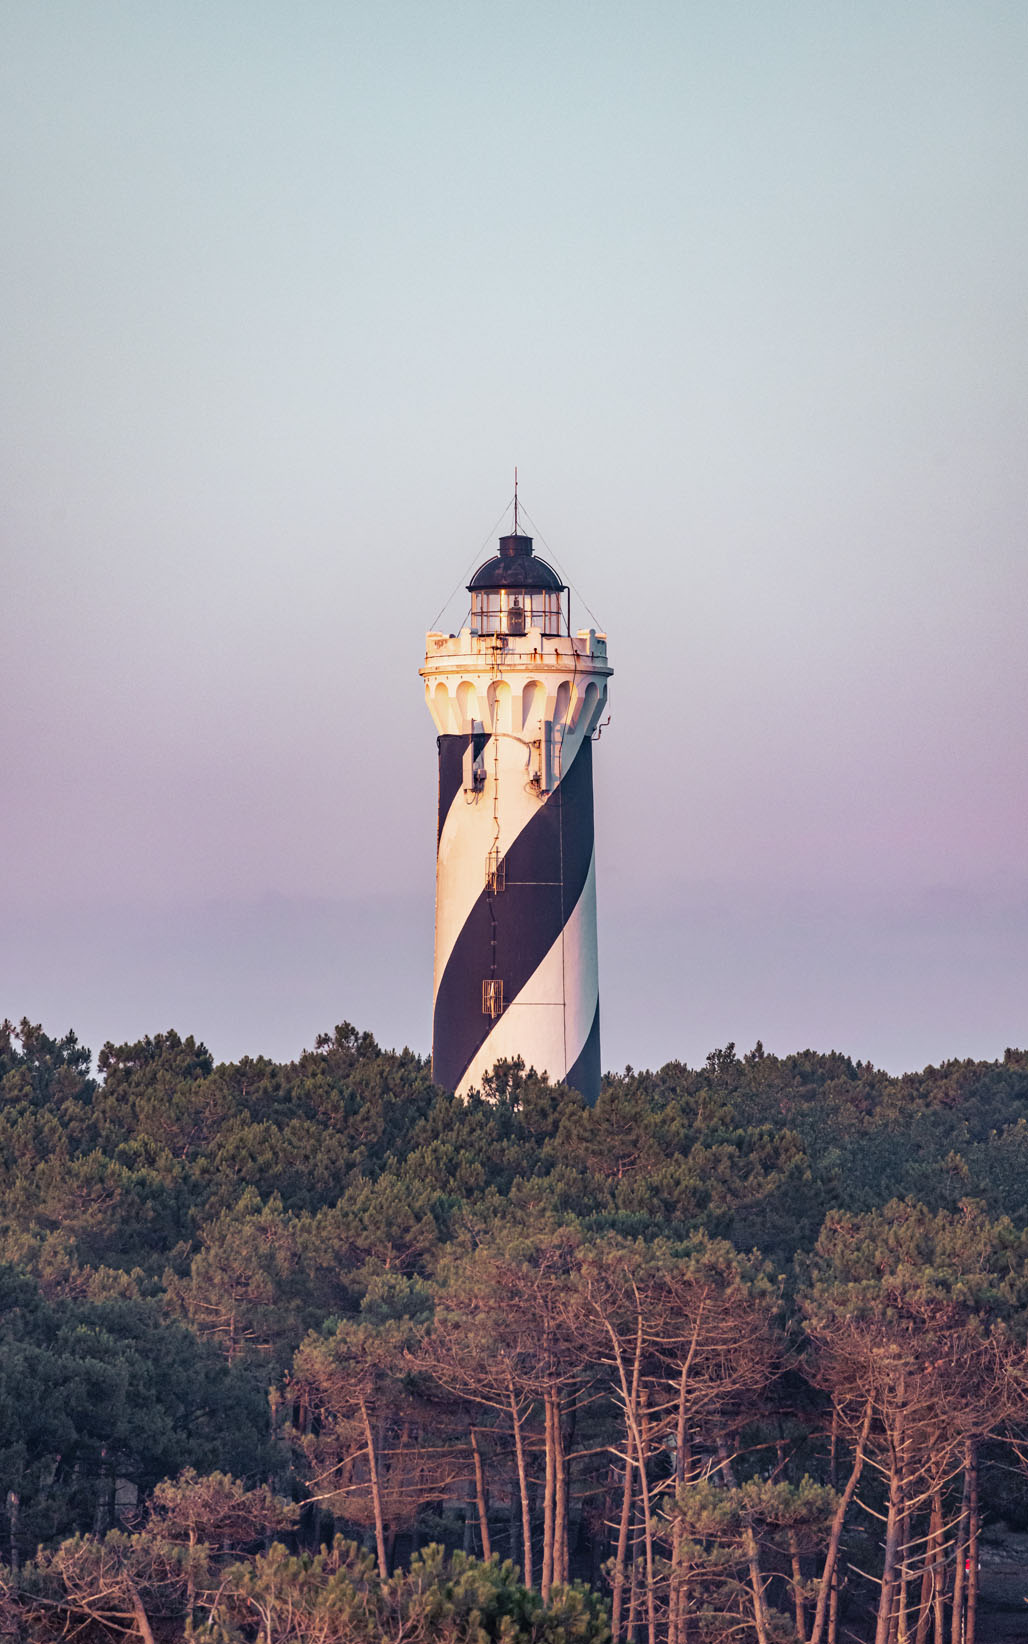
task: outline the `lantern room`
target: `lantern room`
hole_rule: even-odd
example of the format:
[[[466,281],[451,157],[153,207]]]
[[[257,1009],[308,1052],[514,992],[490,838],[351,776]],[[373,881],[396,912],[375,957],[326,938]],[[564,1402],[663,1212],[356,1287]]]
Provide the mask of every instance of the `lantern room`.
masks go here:
[[[521,636],[536,628],[542,635],[555,636],[569,632],[566,602],[567,588],[549,565],[534,556],[531,537],[514,534],[499,538],[499,554],[479,568],[468,585],[471,596],[470,631],[483,635]]]

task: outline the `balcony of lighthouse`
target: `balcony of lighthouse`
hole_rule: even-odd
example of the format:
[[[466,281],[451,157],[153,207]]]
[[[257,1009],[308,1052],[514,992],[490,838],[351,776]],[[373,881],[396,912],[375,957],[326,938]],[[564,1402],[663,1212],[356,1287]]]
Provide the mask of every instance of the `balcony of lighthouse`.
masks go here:
[[[540,735],[540,725],[551,721],[576,741],[594,732],[606,702],[609,673],[606,635],[586,628],[573,635],[546,635],[534,627],[512,645],[506,636],[475,633],[469,625],[454,636],[431,631],[427,636],[425,665],[420,672],[425,680],[427,704],[440,735],[468,733],[474,725],[487,732],[532,739]]]

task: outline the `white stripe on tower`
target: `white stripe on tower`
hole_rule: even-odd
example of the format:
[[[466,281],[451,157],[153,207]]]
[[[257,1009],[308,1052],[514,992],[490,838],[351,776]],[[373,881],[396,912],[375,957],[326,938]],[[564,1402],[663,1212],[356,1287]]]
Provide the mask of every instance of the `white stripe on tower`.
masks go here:
[[[540,794],[531,781],[533,745],[527,737],[499,734],[484,745],[481,756],[485,774],[485,787],[477,803],[459,787],[442,821],[438,845],[437,869],[436,964],[435,988],[453,946],[483,888],[483,876],[478,870],[494,848],[504,858],[513,842],[540,808]],[[562,766],[568,771],[583,739],[585,721],[582,715],[575,726],[568,726],[562,739]],[[492,786],[498,773],[501,801],[497,816],[492,801]],[[551,802],[552,796],[543,796],[544,802]]]
[[[592,1033],[599,1006],[596,918],[595,852],[582,894],[561,933],[527,983],[492,1028],[457,1088],[461,1096],[482,1085],[483,1078],[499,1061],[523,1055],[527,1037],[523,1018],[525,1011],[532,1011],[531,1038],[542,1067],[554,1081],[562,1081],[578,1062]]]
[[[449,955],[484,886],[484,866],[494,845],[504,857],[514,839],[540,808],[538,795],[530,788],[530,744],[508,735],[487,741],[482,754],[488,790],[470,797],[459,787],[442,822],[437,856],[436,969],[436,989]],[[495,818],[491,792],[498,762],[503,801],[499,816]]]

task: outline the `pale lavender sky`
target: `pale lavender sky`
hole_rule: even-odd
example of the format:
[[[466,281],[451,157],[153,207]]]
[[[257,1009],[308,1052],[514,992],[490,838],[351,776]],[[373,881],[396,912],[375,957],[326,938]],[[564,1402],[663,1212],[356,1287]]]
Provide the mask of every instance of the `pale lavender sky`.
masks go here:
[[[0,382],[3,602],[0,861],[0,1010],[100,1044],[173,1027],[202,1036],[218,1056],[293,1055],[344,1016],[391,1044],[430,1045],[435,740],[417,676],[425,629],[475,556],[486,557],[518,463],[522,498],[546,544],[611,636],[613,716],[596,756],[604,1064],[699,1061],[714,1045],[837,1048],[896,1070],[1028,1043],[1026,408],[1028,404],[1028,10],[1021,0],[502,3],[177,0],[175,5],[8,0],[0,10]]]

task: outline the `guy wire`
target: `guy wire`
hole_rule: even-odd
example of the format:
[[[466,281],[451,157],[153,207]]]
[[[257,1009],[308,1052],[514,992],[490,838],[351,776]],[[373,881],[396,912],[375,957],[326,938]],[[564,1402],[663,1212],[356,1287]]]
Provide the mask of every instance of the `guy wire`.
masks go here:
[[[520,514],[527,519],[534,535],[542,544],[547,554],[555,563],[557,568],[565,578],[568,587],[574,592],[576,597],[591,617],[597,629],[602,632],[603,628],[599,620],[577,588],[571,581],[556,555],[537,526],[523,503],[519,503]]]
[[[505,518],[511,507],[514,500],[513,496],[508,502],[492,527],[486,535],[481,546],[474,555],[463,573],[446,598],[442,606],[430,626],[430,631],[435,629],[436,625],[467,576],[474,569],[499,526]]]

